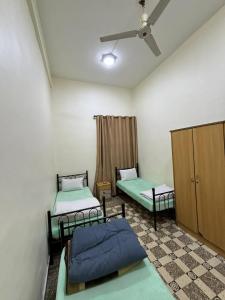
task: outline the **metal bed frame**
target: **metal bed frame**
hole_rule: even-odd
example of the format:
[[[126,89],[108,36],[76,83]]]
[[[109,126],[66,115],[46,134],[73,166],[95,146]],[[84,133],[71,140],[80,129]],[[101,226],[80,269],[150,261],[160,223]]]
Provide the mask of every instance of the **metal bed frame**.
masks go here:
[[[157,193],[156,195],[155,188],[152,188],[152,193],[153,197],[152,202],[153,200],[153,211],[151,212],[149,213],[153,213],[154,228],[156,232],[157,230],[157,215],[158,213],[167,211],[170,212],[172,211],[171,216],[173,218],[175,218],[175,194],[174,190],[162,193]],[[121,179],[120,174],[120,170],[126,170],[131,168],[119,168],[115,167],[115,176],[116,182]],[[116,193],[120,192],[126,194],[126,195],[128,195],[117,186],[116,187]],[[138,162],[135,167],[137,172],[137,176],[139,177],[139,169]],[[169,200],[170,200],[173,199],[173,205],[174,206],[170,207]],[[162,202],[164,205],[165,209],[161,210],[160,209],[160,204],[162,207]],[[156,208],[157,207],[159,208],[158,212]],[[133,198],[129,196],[128,194],[129,198]],[[155,199],[158,198],[157,200]]]
[[[69,175],[61,175],[57,174],[56,176],[57,192],[61,191],[61,186],[63,177],[64,178],[68,178],[70,179],[83,177],[84,179],[84,186],[88,186],[88,173],[87,169],[84,173]]]
[[[68,225],[72,223],[75,224],[79,223],[85,220],[91,220],[91,218],[96,217],[97,219],[101,217],[102,215],[99,215],[100,211],[104,212],[103,213],[103,218],[104,217],[106,216],[106,213],[105,198],[103,198],[102,204],[84,209],[76,210],[65,213],[57,214],[51,214],[50,210],[47,211],[48,229],[48,243],[50,259],[50,264],[53,264],[53,258],[54,250],[58,249],[59,248],[61,243],[60,228],[60,223],[62,220]],[[78,178],[83,177],[84,179],[84,186],[88,186],[88,170],[84,173],[77,174],[71,175],[66,175],[60,176],[57,174],[56,176],[57,192],[61,191],[62,179],[65,178]],[[57,221],[59,235],[57,239],[53,237],[52,228],[52,223],[53,219]],[[87,213],[84,212],[88,210],[88,216]],[[93,215],[94,212],[94,217]]]
[[[104,213],[104,216],[99,218],[95,220],[91,220],[85,221],[85,220],[81,223],[76,224],[72,224],[66,223],[62,220],[60,222],[60,230],[61,244],[61,248],[62,250],[68,240],[71,239],[74,230],[78,227],[83,227],[110,222],[111,219],[114,218],[121,216],[121,217],[125,218],[125,203],[122,203],[121,206],[121,212],[113,214],[108,216]],[[103,201],[105,202],[105,198]]]

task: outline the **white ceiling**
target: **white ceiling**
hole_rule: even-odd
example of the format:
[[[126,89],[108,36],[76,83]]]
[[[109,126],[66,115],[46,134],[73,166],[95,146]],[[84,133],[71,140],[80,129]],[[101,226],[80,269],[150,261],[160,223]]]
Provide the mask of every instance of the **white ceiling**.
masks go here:
[[[54,76],[77,80],[101,83],[130,88],[135,86],[157,67],[162,61],[172,53],[195,31],[204,23],[220,8],[225,4],[225,0],[171,0],[168,6],[152,29],[154,35],[161,50],[162,55],[158,57],[154,56],[144,41],[137,38],[133,38],[119,41],[114,52],[119,58],[113,69],[105,69],[100,61],[101,54],[112,50],[114,42],[100,43],[99,36],[111,34],[134,29],[138,29],[140,16],[142,11],[138,4],[138,0],[37,0],[50,64],[51,71]],[[150,13],[159,0],[147,0],[147,12]]]

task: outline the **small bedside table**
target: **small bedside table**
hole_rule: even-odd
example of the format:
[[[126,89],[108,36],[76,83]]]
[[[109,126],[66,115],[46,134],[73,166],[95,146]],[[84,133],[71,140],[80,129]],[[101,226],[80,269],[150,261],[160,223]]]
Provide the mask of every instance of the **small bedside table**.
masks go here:
[[[111,183],[109,182],[98,182],[97,185],[97,196],[99,200],[103,200],[102,199],[104,195],[105,199],[107,199],[111,198]]]

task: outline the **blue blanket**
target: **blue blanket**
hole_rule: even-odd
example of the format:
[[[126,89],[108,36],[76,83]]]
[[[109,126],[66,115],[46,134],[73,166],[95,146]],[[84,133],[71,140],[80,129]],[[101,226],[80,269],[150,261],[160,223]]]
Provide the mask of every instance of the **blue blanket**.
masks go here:
[[[72,240],[71,258],[69,266],[69,280],[71,283],[80,282],[87,282],[104,276],[112,273],[120,269],[145,258],[147,255],[145,251],[141,246],[133,230],[125,219],[115,219],[110,222],[85,228],[77,228],[74,232]]]

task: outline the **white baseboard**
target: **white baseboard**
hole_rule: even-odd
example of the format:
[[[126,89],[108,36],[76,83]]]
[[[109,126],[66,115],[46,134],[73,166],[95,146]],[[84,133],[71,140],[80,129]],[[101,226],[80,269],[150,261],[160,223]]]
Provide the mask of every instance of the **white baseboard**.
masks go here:
[[[50,258],[50,257],[49,255],[46,268],[44,281],[43,283],[43,287],[42,291],[41,300],[44,300],[45,296],[46,289],[47,283],[48,273]]]

